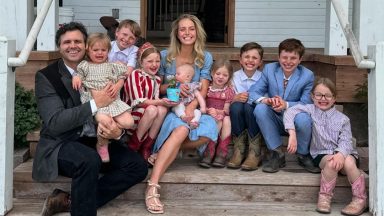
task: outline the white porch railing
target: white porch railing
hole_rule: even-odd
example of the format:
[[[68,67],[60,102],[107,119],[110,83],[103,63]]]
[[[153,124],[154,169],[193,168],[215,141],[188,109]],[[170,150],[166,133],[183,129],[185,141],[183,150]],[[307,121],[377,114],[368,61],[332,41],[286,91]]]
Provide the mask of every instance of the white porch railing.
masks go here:
[[[15,40],[8,40],[5,36],[0,36],[0,117],[0,215],[4,215],[13,208],[13,165],[14,145],[13,141],[14,133],[14,113],[15,91],[15,73],[12,71],[13,67],[21,66],[25,65],[32,49],[45,18],[52,3],[52,0],[45,0],[44,4],[37,17],[27,38],[25,45],[18,58],[13,57],[16,53]]]
[[[338,0],[331,0],[340,23],[344,33],[346,37],[351,51],[358,69],[359,68],[373,69],[375,66],[375,62],[371,60],[367,59],[364,59],[364,55],[363,55],[355,36],[352,30],[352,28],[348,20],[348,16],[346,14],[340,1]]]
[[[349,45],[356,64],[360,68],[370,69],[368,76],[368,100],[369,142],[369,207],[374,216],[384,216],[384,159],[382,155],[384,151],[384,114],[383,110],[384,104],[384,85],[380,82],[384,81],[384,42],[380,42],[375,46],[370,46],[368,50],[369,56],[373,60],[364,59],[364,57],[350,25],[347,19],[339,0],[331,0]]]

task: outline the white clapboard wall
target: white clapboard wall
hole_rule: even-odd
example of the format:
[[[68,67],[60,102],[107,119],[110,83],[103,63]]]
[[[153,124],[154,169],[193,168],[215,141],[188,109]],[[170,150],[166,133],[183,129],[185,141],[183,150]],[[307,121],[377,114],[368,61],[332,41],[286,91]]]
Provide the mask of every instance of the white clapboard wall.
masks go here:
[[[90,33],[95,32],[107,32],[100,23],[99,18],[103,16],[112,16],[112,9],[119,9],[119,20],[126,19],[128,18],[140,23],[140,0],[80,0],[63,0],[63,7],[70,7],[74,9],[74,20],[81,22],[85,25]]]
[[[235,20],[234,47],[240,47],[245,43],[251,41],[255,41],[266,47],[277,47],[279,43],[286,38],[293,37],[300,39],[306,47],[313,48],[324,48],[325,35],[326,5],[326,0],[235,0]],[[140,8],[141,2],[146,0],[66,0],[62,2],[64,7],[70,7],[74,8],[75,20],[84,23],[90,32],[99,32],[105,31],[98,20],[102,16],[111,16],[114,8],[120,9],[119,14],[119,20],[127,18],[132,19],[140,23]],[[352,23],[352,15],[353,1],[349,0],[349,11],[350,23]]]
[[[240,47],[245,43],[251,41],[259,42],[263,47],[277,47],[280,41],[290,37],[294,37],[300,39],[306,47],[317,48],[324,48],[325,38],[326,0],[292,0],[288,1],[284,0],[235,0],[235,34],[234,39],[235,43],[235,47]],[[349,0],[349,9],[350,21],[352,16],[353,1]]]

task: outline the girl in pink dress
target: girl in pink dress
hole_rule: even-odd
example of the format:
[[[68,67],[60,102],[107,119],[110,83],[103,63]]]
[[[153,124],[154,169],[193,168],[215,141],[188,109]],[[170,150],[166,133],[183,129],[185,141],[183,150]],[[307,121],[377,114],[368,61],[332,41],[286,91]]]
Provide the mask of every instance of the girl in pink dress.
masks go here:
[[[211,69],[212,82],[209,87],[206,99],[207,113],[213,117],[216,121],[219,133],[219,137],[217,145],[214,141],[209,142],[203,156],[203,158],[198,165],[208,169],[211,165],[217,167],[224,167],[228,151],[228,145],[231,139],[231,124],[229,114],[229,107],[235,95],[233,88],[229,85],[233,74],[233,69],[229,60],[218,59],[220,60],[215,61]],[[213,157],[214,159],[212,164]]]
[[[174,106],[178,103],[173,102],[166,98],[159,98],[159,94],[161,81],[160,77],[156,75],[160,66],[160,52],[151,44],[148,42],[143,44],[138,51],[138,61],[140,65],[140,68],[133,71],[128,77],[124,85],[123,101],[133,108],[131,114],[133,116],[134,122],[134,127],[127,132],[132,135],[127,145],[135,151],[139,151],[146,161],[150,155],[154,141],[159,131],[165,116],[168,111],[168,107]]]

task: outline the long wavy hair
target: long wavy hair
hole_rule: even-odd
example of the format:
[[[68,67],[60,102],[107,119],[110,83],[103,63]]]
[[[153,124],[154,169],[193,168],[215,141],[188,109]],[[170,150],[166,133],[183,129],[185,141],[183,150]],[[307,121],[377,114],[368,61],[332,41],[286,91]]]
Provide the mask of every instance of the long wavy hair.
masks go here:
[[[196,16],[189,14],[181,14],[172,24],[172,30],[170,34],[170,45],[168,49],[168,53],[166,59],[168,64],[169,64],[180,54],[181,50],[181,43],[177,36],[178,32],[179,22],[184,19],[188,19],[192,21],[194,23],[196,31],[196,40],[194,44],[194,47],[192,55],[193,55],[194,63],[196,65],[200,68],[202,68],[204,64],[204,54],[206,39],[206,33],[201,22]]]

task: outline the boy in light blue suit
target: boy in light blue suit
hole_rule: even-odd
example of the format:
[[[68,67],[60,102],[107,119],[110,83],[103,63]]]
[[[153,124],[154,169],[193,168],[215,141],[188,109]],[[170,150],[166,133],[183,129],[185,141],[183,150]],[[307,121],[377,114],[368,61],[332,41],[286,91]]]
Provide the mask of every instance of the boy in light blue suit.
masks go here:
[[[310,94],[313,86],[314,78],[313,72],[301,65],[299,65],[304,54],[305,49],[300,40],[291,38],[281,42],[279,46],[279,62],[271,63],[264,66],[262,76],[249,90],[249,96],[248,103],[252,103],[256,104],[254,111],[255,118],[268,148],[272,153],[268,162],[263,165],[263,171],[271,173],[277,172],[281,168],[285,166],[285,156],[282,147],[282,142],[281,135],[288,135],[284,128],[283,119],[284,111],[289,107],[299,104],[308,104],[312,103]],[[314,173],[319,172],[319,169],[314,166],[309,155],[309,146],[311,138],[311,130],[312,122],[310,116],[305,113],[299,113],[295,119],[295,125],[298,139],[297,146],[292,146],[288,145],[287,150],[288,153],[297,153],[299,164],[304,167],[307,171]]]

